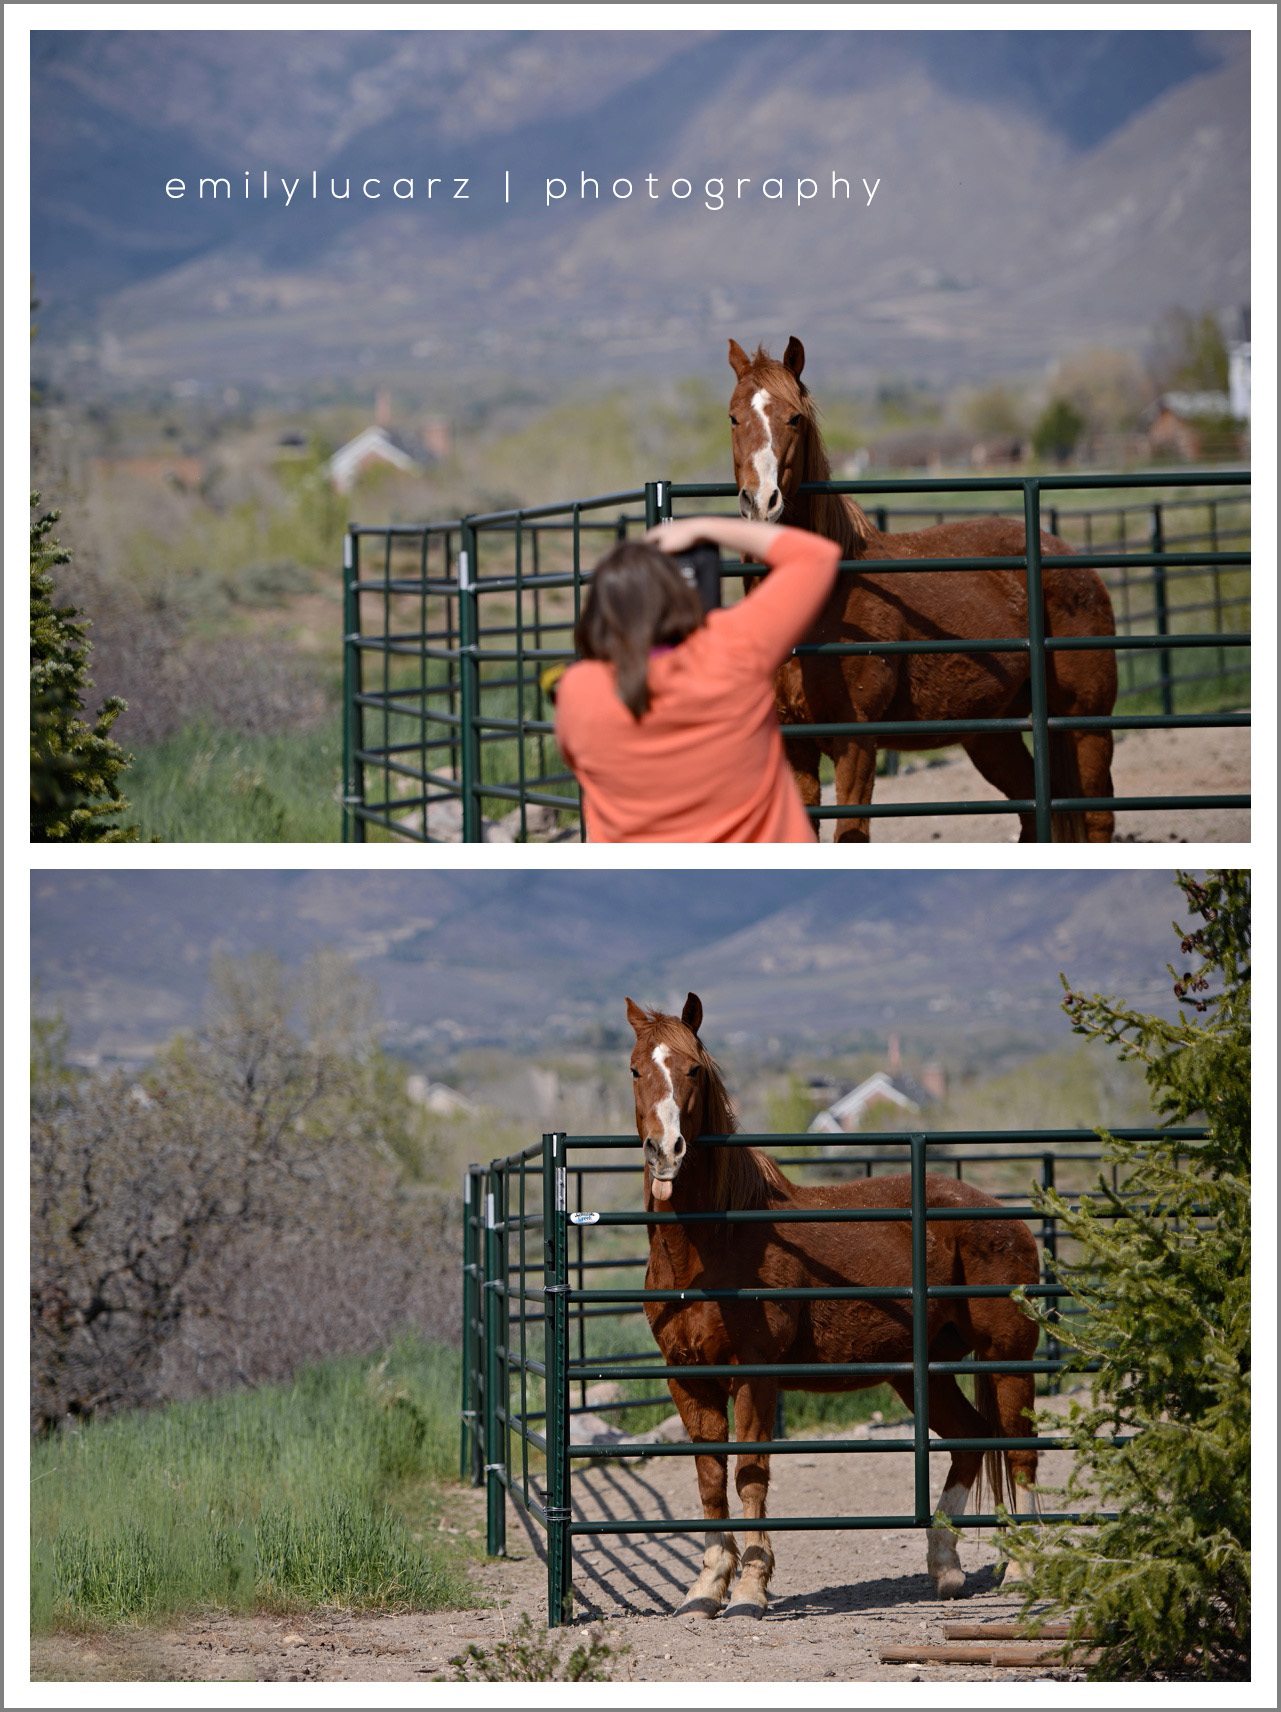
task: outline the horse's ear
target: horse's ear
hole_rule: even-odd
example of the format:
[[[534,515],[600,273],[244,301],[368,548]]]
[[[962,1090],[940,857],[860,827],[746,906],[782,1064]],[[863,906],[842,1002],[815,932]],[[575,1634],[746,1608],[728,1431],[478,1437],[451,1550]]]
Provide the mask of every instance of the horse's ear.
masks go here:
[[[805,359],[804,344],[793,334],[789,339],[783,358],[784,367],[795,377],[799,379],[803,370]]]
[[[701,1001],[697,994],[690,992],[687,996],[682,1012],[681,1021],[697,1039],[703,1018],[703,1009]]]
[[[731,338],[728,342],[728,360],[737,377],[741,380],[751,366],[751,361],[737,341]]]
[[[627,997],[625,1001],[627,1018],[634,1031],[638,1033],[647,1020],[645,1011],[635,1004],[631,997]]]

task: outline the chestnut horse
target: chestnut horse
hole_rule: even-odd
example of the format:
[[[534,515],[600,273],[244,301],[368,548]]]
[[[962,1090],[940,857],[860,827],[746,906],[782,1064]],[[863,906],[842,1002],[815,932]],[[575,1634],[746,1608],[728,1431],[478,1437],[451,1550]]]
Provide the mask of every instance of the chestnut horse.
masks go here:
[[[744,516],[794,525],[836,540],[846,560],[1020,556],[1024,550],[1024,524],[995,517],[957,521],[909,533],[881,533],[852,497],[799,492],[802,483],[830,481],[831,473],[810,393],[801,380],[805,350],[792,336],[780,364],[760,346],[751,358],[731,339],[728,358],[737,378],[729,408],[739,508]],[[976,655],[940,653],[793,657],[777,672],[775,701],[784,723],[834,723],[1027,717],[1031,708],[1027,652]],[[1018,570],[843,574],[807,642],[914,641],[1018,638],[1028,635],[1025,574]],[[945,746],[936,735],[890,737],[791,738],[787,753],[806,806],[820,804],[819,754],[834,761],[837,803],[854,807],[872,802],[878,747],[915,751]],[[1042,573],[1047,636],[1113,636],[1115,624],[1110,597],[1096,570],[1050,567]],[[1052,716],[1110,715],[1117,695],[1115,653],[1066,650],[1047,652],[1048,709]],[[1049,748],[1051,791],[1057,797],[1111,797],[1112,731],[1054,731]],[[1019,732],[979,732],[957,739],[984,778],[1012,800],[1034,797],[1033,763]],[[1055,815],[1054,838],[1111,841],[1115,818],[1109,810],[1094,810],[1079,816]],[[867,841],[869,818],[855,815],[835,823],[838,840]],[[1042,532],[1043,554],[1070,553],[1067,542]],[[1035,839],[1034,816],[1022,813],[1021,840]]]
[[[910,1207],[910,1177],[897,1175],[815,1187],[794,1184],[765,1152],[745,1146],[718,1146],[699,1137],[732,1134],[737,1122],[720,1074],[699,1037],[703,1005],[691,992],[679,1018],[625,1002],[636,1042],[631,1058],[637,1128],[643,1147],[646,1211]],[[647,1290],[911,1285],[911,1221],[900,1221],[651,1225]],[[652,1331],[668,1365],[903,1362],[912,1360],[911,1302],[904,1298],[673,1303],[646,1303]],[[730,1399],[736,1441],[769,1440],[779,1388],[841,1393],[877,1384],[878,1377],[836,1375],[831,1378],[671,1378],[669,1388],[692,1442],[728,1441]],[[985,1285],[1033,1284],[1040,1278],[1036,1243],[1024,1222],[956,1219],[928,1225],[928,1282]],[[1038,1329],[1008,1297],[947,1297],[929,1302],[928,1341],[930,1360],[1032,1358]],[[973,1405],[950,1374],[929,1380],[929,1426],[944,1437],[1027,1437],[1034,1396],[1031,1374],[978,1375]],[[725,1605],[738,1562],[736,1537],[714,1526],[727,1516],[727,1456],[708,1453],[694,1458],[707,1531],[701,1569],[681,1612],[711,1617]],[[981,1471],[1010,1512],[1035,1510],[1036,1451],[1016,1449],[994,1454],[954,1451],[935,1516],[961,1513]],[[758,1616],[764,1611],[774,1560],[767,1532],[748,1531],[730,1612]],[[952,1530],[940,1525],[928,1531],[927,1566],[939,1597],[955,1597],[965,1584]],[[737,1455],[736,1484],[746,1519],[765,1518],[770,1456],[748,1452]],[[996,1199],[951,1176],[926,1175],[927,1203],[933,1207],[999,1207]],[[911,1375],[894,1374],[887,1379],[910,1409],[914,1398]]]

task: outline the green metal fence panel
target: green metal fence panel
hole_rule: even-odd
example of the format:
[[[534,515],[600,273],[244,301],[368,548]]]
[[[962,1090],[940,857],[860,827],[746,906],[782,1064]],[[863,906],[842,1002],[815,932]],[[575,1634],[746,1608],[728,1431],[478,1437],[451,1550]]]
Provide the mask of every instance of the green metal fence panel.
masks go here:
[[[570,660],[586,580],[599,550],[665,518],[735,497],[732,485],[659,481],[624,492],[421,525],[349,526],[345,542],[343,596],[343,837],[385,836],[437,840],[584,836],[578,787],[555,746],[552,702],[541,674]],[[959,722],[866,722],[785,728],[785,735],[938,736],[941,746],[981,730],[1020,731],[1030,739],[1036,788],[1028,801],[876,804],[861,812],[871,818],[968,813],[1033,813],[1038,840],[1052,837],[1053,815],[1097,807],[1188,810],[1249,806],[1244,793],[1051,800],[1049,737],[1067,729],[1168,730],[1248,725],[1249,473],[1241,471],[1167,472],[1142,475],[959,478],[811,483],[870,502],[873,495],[938,498],[936,508],[872,504],[879,528],[997,512],[1023,520],[1027,550],[1021,558],[877,561],[877,574],[1022,568],[1029,590],[1029,633],[1020,637],[800,645],[797,656],[1028,653],[1031,708],[1024,718]],[[1066,564],[1097,567],[1112,592],[1118,631],[1113,638],[1045,636],[1040,588],[1045,573]],[[1087,720],[1048,714],[1050,655],[1072,649],[1115,652],[1120,670],[1117,712]],[[1041,550],[1041,524],[1073,547],[1069,558]],[[810,809],[815,820],[849,817],[837,806]],[[1086,491],[1094,503],[1082,510],[1058,500]],[[726,565],[729,583],[754,574],[750,566]],[[992,496],[992,508],[959,503],[966,496]],[[882,749],[888,771],[896,770],[898,751]],[[855,576],[864,566],[849,560],[841,573]]]
[[[646,1256],[584,1258],[581,1246],[571,1255],[571,1233],[706,1221],[708,1215],[584,1211],[581,1184],[585,1175],[639,1175],[636,1165],[592,1161],[591,1153],[636,1146],[632,1137],[547,1134],[526,1149],[467,1175],[486,1198],[467,1229],[480,1247],[477,1369],[487,1503],[487,1545],[491,1556],[505,1553],[507,1498],[546,1529],[549,1626],[572,1621],[572,1540],[583,1535],[703,1532],[706,1518],[619,1517],[604,1522],[572,1519],[572,1465],[640,1454],[668,1456],[739,1453],[911,1455],[913,1466],[912,1514],[770,1517],[766,1527],[776,1531],[928,1527],[936,1520],[930,1500],[930,1456],[961,1451],[1065,1448],[1070,1441],[1058,1436],[931,1438],[927,1422],[930,1375],[1025,1372],[1043,1376],[1054,1389],[1063,1371],[1090,1372],[1090,1363],[1066,1362],[1056,1338],[1046,1337],[1044,1354],[1028,1360],[931,1360],[928,1345],[928,1303],[942,1297],[1010,1296],[1014,1285],[928,1284],[926,1261],[929,1223],[947,1219],[1024,1218],[1040,1224],[1043,1258],[1056,1258],[1061,1244],[1053,1220],[1025,1203],[1026,1191],[1006,1189],[995,1207],[929,1207],[926,1177],[931,1155],[956,1172],[997,1161],[1036,1164],[1041,1185],[1054,1187],[1065,1158],[1090,1169],[1105,1158],[1098,1145],[1101,1132],[1191,1146],[1208,1132],[1191,1126],[1057,1131],[876,1132],[853,1146],[815,1153],[813,1135],[737,1135],[703,1140],[788,1149],[792,1166],[899,1171],[903,1163],[880,1152],[886,1145],[909,1154],[910,1206],[902,1208],[859,1208],[710,1215],[725,1223],[826,1218],[853,1223],[899,1219],[910,1223],[911,1277],[902,1285],[668,1291],[594,1286],[587,1279],[592,1269],[643,1268]],[[574,1444],[571,1419],[586,1409],[585,1392],[573,1407],[573,1385],[591,1378],[664,1379],[673,1373],[752,1377],[910,1374],[914,1405],[911,1435],[885,1440],[788,1438],[780,1418],[769,1441],[692,1443]],[[584,1354],[582,1323],[592,1314],[636,1313],[651,1301],[812,1299],[899,1299],[910,1305],[911,1360],[872,1364],[741,1363],[670,1368],[647,1350],[601,1358]],[[1025,1287],[1025,1293],[1072,1312],[1066,1287],[1043,1274],[1043,1283]],[[950,1518],[957,1527],[1000,1526],[1002,1516],[970,1514]],[[1102,1512],[1052,1512],[1042,1520],[1098,1521]],[[663,1393],[604,1405],[616,1410],[669,1400]],[[716,1525],[735,1532],[760,1527],[759,1521],[733,1517]],[[464,1240],[464,1349],[468,1339],[468,1253]],[[571,1162],[575,1151],[588,1154],[587,1163]],[[1126,1217],[1123,1205],[1105,1209]]]

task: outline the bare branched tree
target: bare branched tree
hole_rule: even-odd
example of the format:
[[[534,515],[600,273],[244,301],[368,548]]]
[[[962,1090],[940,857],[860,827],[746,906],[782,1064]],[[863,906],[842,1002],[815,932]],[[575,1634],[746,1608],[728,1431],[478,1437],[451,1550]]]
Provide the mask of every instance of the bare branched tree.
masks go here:
[[[33,1422],[42,1428],[101,1411],[289,1373],[301,1359],[369,1346],[405,1325],[440,1332],[441,1269],[453,1260],[444,1200],[406,1186],[396,1144],[411,1108],[390,1095],[386,1064],[377,1048],[372,993],[341,959],[318,956],[291,980],[276,959],[264,954],[215,964],[207,1024],[194,1036],[177,1040],[142,1080],[116,1074],[43,1087],[33,1115]]]

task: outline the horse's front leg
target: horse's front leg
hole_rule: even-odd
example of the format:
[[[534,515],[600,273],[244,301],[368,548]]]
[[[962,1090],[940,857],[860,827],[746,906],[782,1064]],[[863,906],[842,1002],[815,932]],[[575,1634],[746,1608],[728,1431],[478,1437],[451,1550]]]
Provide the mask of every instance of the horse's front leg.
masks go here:
[[[700,1571],[678,1612],[682,1615],[710,1618],[716,1616],[725,1602],[738,1560],[737,1544],[732,1533],[714,1529],[705,1533],[705,1549]],[[728,1438],[728,1403],[726,1390],[709,1381],[671,1379],[668,1386],[692,1442],[725,1442]],[[694,1459],[704,1516],[711,1521],[727,1520],[729,1513],[727,1497],[728,1456],[699,1455]]]
[[[839,806],[864,806],[870,804],[874,790],[877,752],[875,738],[857,738],[849,741],[837,756],[835,766],[836,798]],[[870,817],[841,819],[836,822],[834,836],[835,842],[869,842]]]
[[[726,1615],[761,1617],[767,1607],[769,1582],[774,1568],[774,1558],[768,1534],[760,1530],[745,1533],[740,1576]],[[779,1386],[773,1381],[761,1378],[741,1381],[734,1395],[735,1437],[739,1440],[767,1440],[772,1437]],[[746,1520],[766,1517],[770,1459],[768,1453],[749,1452],[738,1455],[736,1466],[736,1484]]]

